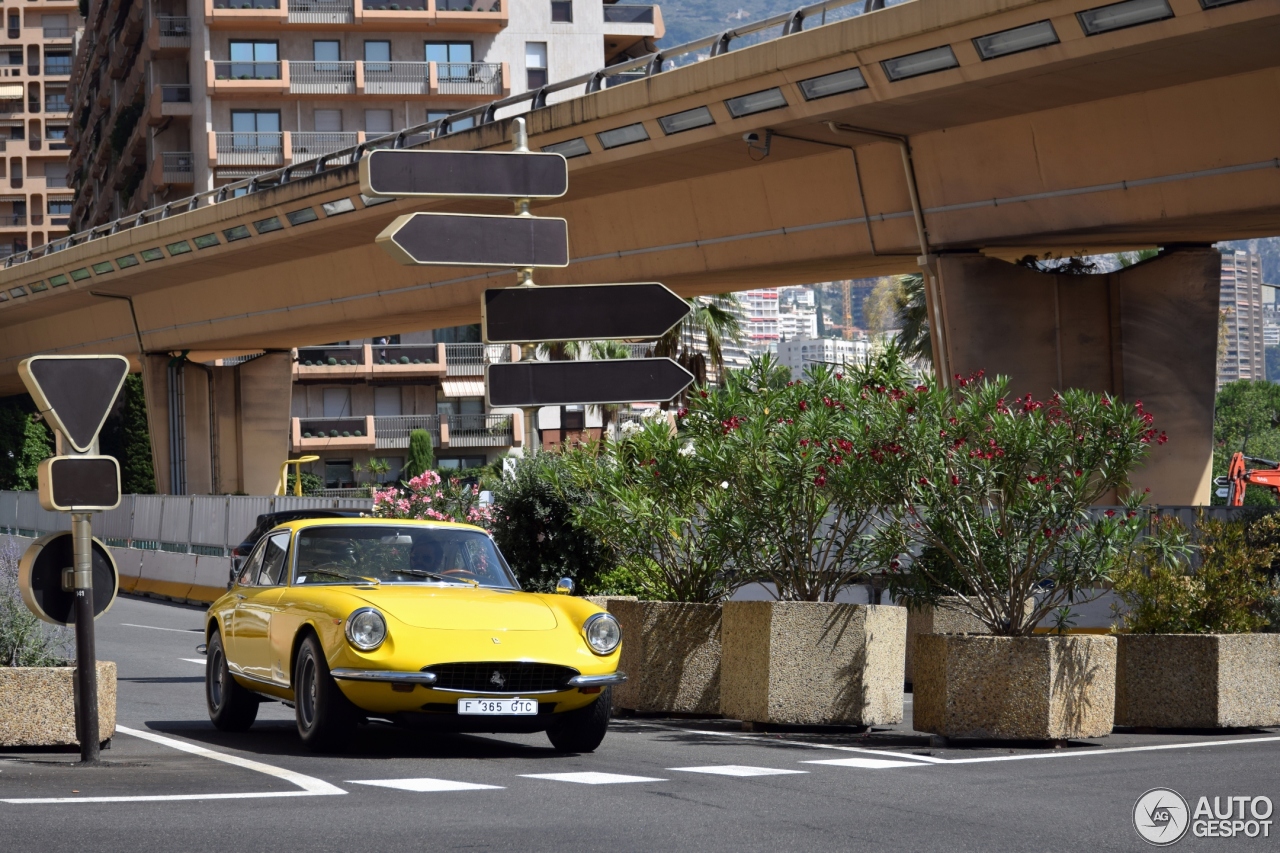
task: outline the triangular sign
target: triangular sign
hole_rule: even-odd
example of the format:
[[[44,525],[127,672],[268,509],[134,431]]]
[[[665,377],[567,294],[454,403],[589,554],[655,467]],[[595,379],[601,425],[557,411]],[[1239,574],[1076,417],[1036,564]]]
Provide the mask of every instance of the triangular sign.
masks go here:
[[[51,426],[62,432],[76,451],[89,452],[116,399],[129,370],[129,360],[118,355],[60,356],[42,355],[24,359],[19,366],[19,374],[40,412]]]

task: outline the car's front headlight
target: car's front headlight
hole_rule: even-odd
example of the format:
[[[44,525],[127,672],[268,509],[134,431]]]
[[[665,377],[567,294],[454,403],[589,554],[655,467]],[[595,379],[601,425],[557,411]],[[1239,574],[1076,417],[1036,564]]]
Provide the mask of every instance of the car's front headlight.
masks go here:
[[[622,630],[615,617],[607,613],[597,613],[588,618],[583,627],[585,637],[589,646],[596,654],[605,655],[612,653],[620,644],[622,637]]]
[[[353,612],[347,619],[345,629],[346,637],[351,644],[362,651],[373,651],[381,645],[387,636],[387,627],[384,617],[374,608],[362,608]]]

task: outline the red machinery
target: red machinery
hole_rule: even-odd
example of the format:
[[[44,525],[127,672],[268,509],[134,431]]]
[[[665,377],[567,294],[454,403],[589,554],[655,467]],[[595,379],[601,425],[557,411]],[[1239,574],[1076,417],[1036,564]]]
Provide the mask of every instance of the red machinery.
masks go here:
[[[1246,486],[1253,485],[1269,488],[1280,497],[1280,463],[1262,458],[1248,457],[1238,452],[1232,456],[1225,482],[1218,481],[1227,487],[1227,506],[1243,506]],[[1266,466],[1251,469],[1247,465]]]

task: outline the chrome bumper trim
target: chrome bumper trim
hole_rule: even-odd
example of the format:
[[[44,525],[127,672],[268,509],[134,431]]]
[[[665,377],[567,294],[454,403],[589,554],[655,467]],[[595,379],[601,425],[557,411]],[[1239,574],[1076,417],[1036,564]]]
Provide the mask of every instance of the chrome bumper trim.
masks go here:
[[[616,672],[605,675],[579,675],[572,678],[567,682],[567,686],[573,688],[605,686],[621,684],[627,681],[626,673]]]
[[[340,668],[331,671],[332,677],[339,680],[419,684],[429,686],[434,684],[436,680],[435,674],[427,672],[413,671],[364,670]]]

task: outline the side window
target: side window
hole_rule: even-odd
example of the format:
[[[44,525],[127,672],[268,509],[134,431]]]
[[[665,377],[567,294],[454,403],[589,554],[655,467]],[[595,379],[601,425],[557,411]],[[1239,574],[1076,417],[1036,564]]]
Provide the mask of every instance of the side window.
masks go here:
[[[280,584],[285,564],[289,538],[288,531],[271,535],[267,543],[256,585],[263,586],[274,586]]]
[[[260,541],[246,561],[236,582],[240,586],[252,586],[259,573],[267,543],[264,541]]]

